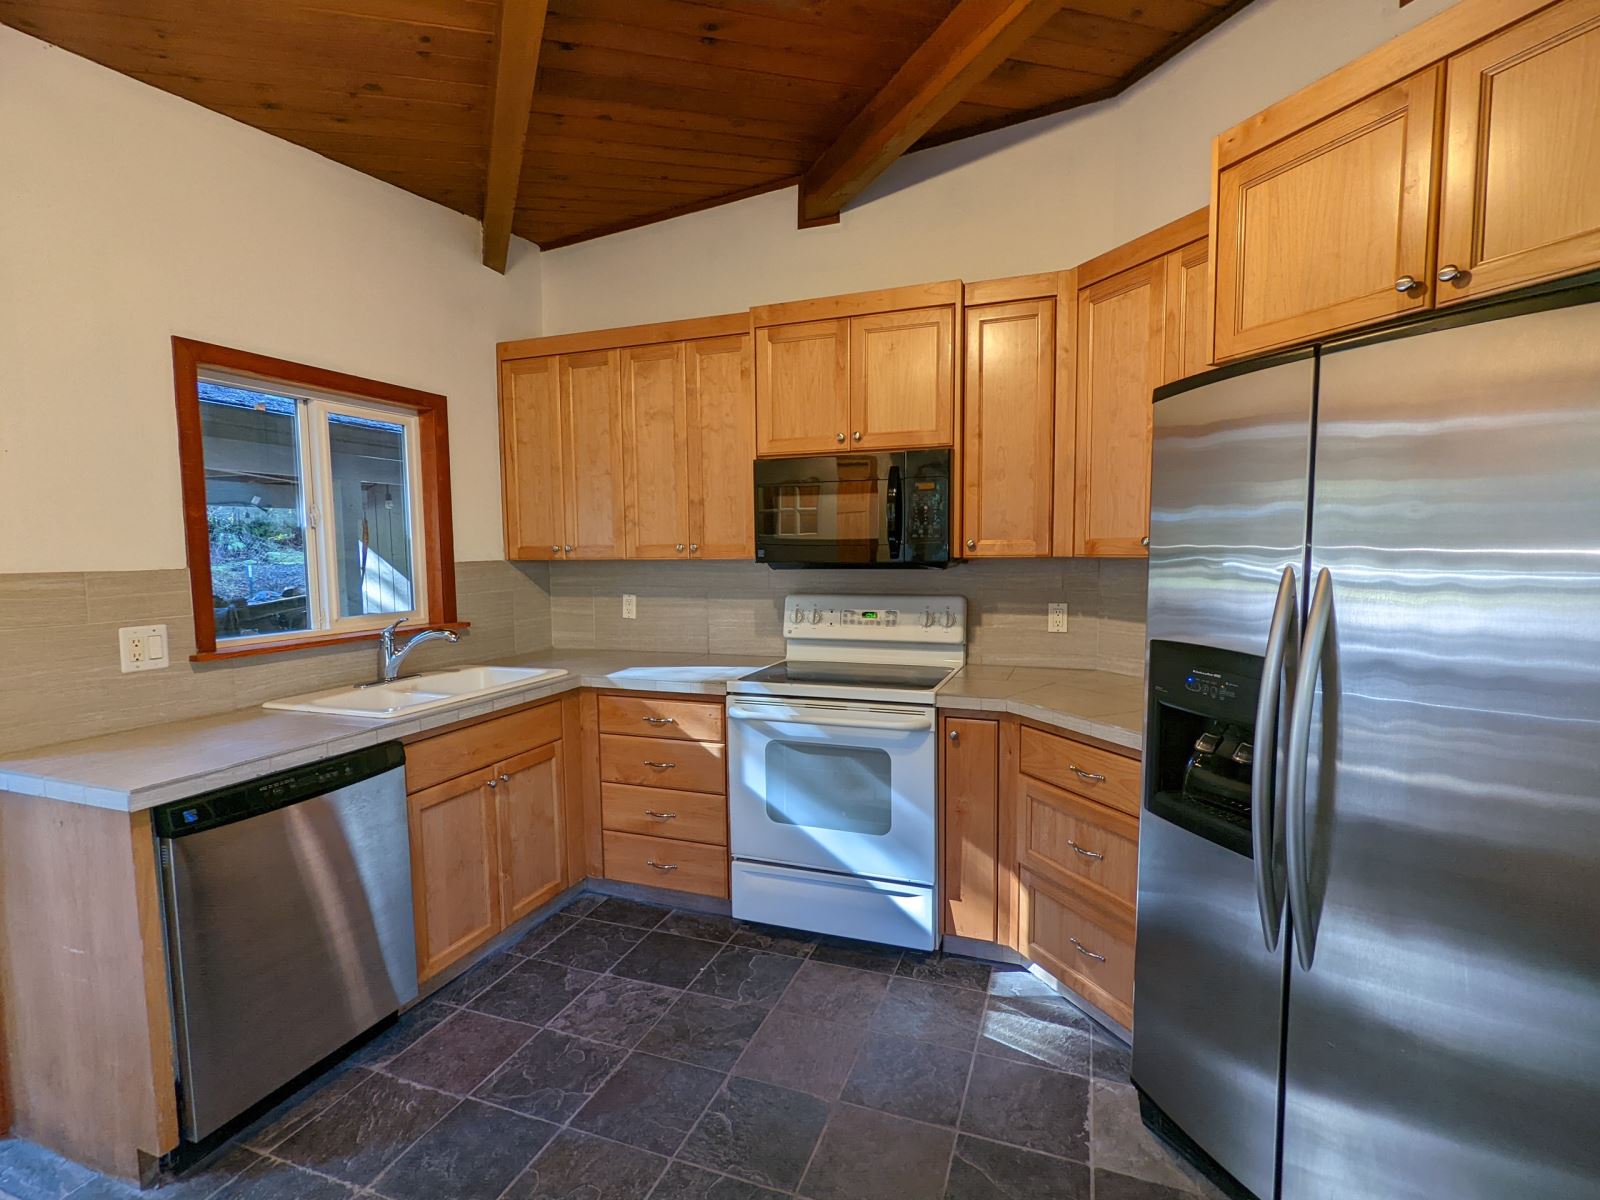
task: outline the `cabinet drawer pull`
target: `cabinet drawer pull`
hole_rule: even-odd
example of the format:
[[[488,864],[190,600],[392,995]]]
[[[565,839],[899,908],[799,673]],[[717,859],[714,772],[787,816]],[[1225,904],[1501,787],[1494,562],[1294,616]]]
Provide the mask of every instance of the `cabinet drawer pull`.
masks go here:
[[[660,863],[652,859],[647,859],[646,864],[659,871],[666,872],[670,872],[679,869],[678,864],[666,864]]]
[[[678,814],[673,811],[662,812],[654,810],[646,809],[644,815],[656,820],[665,822],[676,819]]]
[[[1078,954],[1099,962],[1106,962],[1105,956],[1093,952],[1089,950],[1077,939],[1074,937],[1068,939],[1076,949]]]
[[[1080,856],[1094,860],[1103,860],[1105,856],[1103,853],[1088,850],[1080,846],[1074,841],[1069,840],[1067,844]]]
[[[644,765],[659,770],[666,770],[675,768],[678,764],[674,762],[651,760],[644,760]]]
[[[1074,773],[1079,779],[1089,783],[1102,783],[1106,781],[1106,775],[1085,771],[1075,764],[1068,763],[1068,769]]]
[[[675,718],[658,716],[646,716],[642,718],[644,722],[653,726],[664,726],[677,724]]]

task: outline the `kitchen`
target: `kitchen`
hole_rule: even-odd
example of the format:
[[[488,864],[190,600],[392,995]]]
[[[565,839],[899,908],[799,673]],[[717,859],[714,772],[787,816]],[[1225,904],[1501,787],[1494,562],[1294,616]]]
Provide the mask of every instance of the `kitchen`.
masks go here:
[[[1594,836],[1593,482],[1600,12],[1590,0],[1119,5],[890,4],[771,13],[749,3],[359,4],[360,15],[307,6],[294,41],[264,8],[230,31],[202,12],[12,0],[0,4],[0,141],[20,170],[0,242],[9,288],[0,337],[0,637],[9,653],[0,722],[0,1195],[765,1196],[1586,1196],[1600,1184],[1586,1123],[1600,1031],[1589,915]],[[1115,93],[1039,99],[1072,46],[1123,76]],[[723,133],[664,64],[698,58],[701,84],[741,62]],[[768,159],[806,112],[832,122],[800,186]],[[622,185],[642,138],[675,147],[648,200]],[[432,47],[382,78],[409,97],[333,96],[399,57],[421,27]],[[625,121],[596,118],[608,69],[643,91]],[[710,167],[762,145],[770,188]],[[830,23],[854,20],[862,42],[828,57]],[[499,137],[505,90],[528,123]]]

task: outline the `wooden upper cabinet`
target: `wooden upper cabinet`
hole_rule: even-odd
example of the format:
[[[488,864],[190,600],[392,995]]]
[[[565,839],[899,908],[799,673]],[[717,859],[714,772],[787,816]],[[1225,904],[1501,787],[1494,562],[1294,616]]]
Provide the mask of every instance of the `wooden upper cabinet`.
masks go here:
[[[1045,556],[1050,553],[1053,487],[1056,333],[1056,299],[1034,299],[965,308],[966,339],[962,469],[963,477],[962,537],[966,556]]]
[[[559,364],[564,442],[567,557],[597,559],[622,558],[625,550],[624,514],[625,510],[621,378],[621,351],[605,350],[560,356]]]
[[[622,401],[625,474],[625,540],[628,558],[686,558],[691,537],[689,438],[684,346],[679,342],[629,348],[622,352]]]
[[[1215,355],[1218,361],[1321,337],[1426,306],[1433,294],[1429,245],[1435,183],[1433,167],[1441,69],[1433,66],[1233,163],[1223,163],[1215,181]]]
[[[1204,371],[1211,366],[1211,321],[1208,240],[1202,239],[1169,254],[1166,260],[1166,358],[1164,382],[1172,382]]]
[[[546,357],[505,362],[501,369],[503,492],[507,555],[512,560],[546,560],[561,556],[565,535],[565,518],[561,426],[557,358]]]
[[[1152,392],[1164,381],[1166,368],[1167,256],[1162,256],[1095,283],[1079,291],[1077,321],[1075,554],[1092,557],[1134,557],[1145,555],[1148,533]]]
[[[850,321],[838,319],[758,328],[756,332],[756,414],[758,454],[767,456],[835,453],[845,441],[851,416],[849,359]]]
[[[1445,304],[1572,273],[1600,264],[1600,0],[1565,0],[1448,59],[1445,108],[1445,147],[1438,251],[1438,303]]]
[[[506,926],[522,918],[558,895],[564,887],[563,744],[559,740],[516,756],[498,765],[494,790],[497,807],[502,906]]]
[[[755,414],[752,400],[750,336],[741,335],[692,341],[685,346],[686,360],[688,427],[688,484],[692,557],[702,559],[754,559],[753,482],[752,464],[755,454]]]
[[[849,323],[849,448],[875,451],[950,446],[954,440],[954,310],[951,306],[853,317]]]

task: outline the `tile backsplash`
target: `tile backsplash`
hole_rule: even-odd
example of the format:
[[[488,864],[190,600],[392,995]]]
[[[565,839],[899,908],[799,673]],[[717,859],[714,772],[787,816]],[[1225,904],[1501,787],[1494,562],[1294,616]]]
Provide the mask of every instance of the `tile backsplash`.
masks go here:
[[[458,610],[472,628],[457,647],[437,642],[418,649],[413,663],[423,667],[495,660],[545,650],[630,649],[671,652],[781,655],[783,597],[798,592],[961,594],[969,603],[969,661],[979,663],[1100,669],[1135,676],[1142,672],[1146,573],[1144,561],[1020,560],[972,563],[944,571],[778,571],[747,562],[457,563]],[[0,575],[0,753],[257,705],[266,700],[363,680],[375,670],[376,652],[370,643],[212,663],[190,663],[194,640],[188,572],[181,570]],[[116,630],[123,625],[167,623],[173,665],[165,670],[123,675],[119,669]],[[1046,605],[1054,601],[1069,604],[1067,633],[1046,633]],[[638,596],[638,618],[622,619],[624,593]]]
[[[1099,669],[1138,677],[1143,670],[1147,566],[1144,560],[1047,559],[973,562],[942,571],[776,570],[754,563],[615,562],[551,564],[550,573],[552,640],[557,649],[593,648],[782,655],[782,600],[791,593],[865,593],[960,594],[968,600],[969,660],[976,663]],[[1047,604],[1063,600],[1070,608],[1066,634],[1046,632]],[[622,595],[637,596],[638,618],[622,618]]]
[[[213,663],[191,663],[194,635],[188,571],[178,570],[0,575],[0,753],[119,730],[249,707],[270,699],[372,678],[378,657],[371,642]],[[432,643],[420,648],[408,663],[428,666],[487,661],[550,647],[548,569],[545,565],[485,561],[457,563],[458,613],[472,628],[459,644]],[[168,669],[132,674],[120,673],[117,629],[130,624],[168,624],[172,664]]]

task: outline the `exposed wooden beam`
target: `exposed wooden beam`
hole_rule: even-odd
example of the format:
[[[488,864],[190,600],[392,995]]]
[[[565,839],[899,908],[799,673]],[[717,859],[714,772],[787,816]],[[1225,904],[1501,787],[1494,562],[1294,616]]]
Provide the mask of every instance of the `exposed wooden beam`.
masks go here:
[[[1063,6],[1064,0],[962,0],[805,174],[800,190],[799,215],[802,228],[836,221],[842,208],[954,107],[970,89],[992,74],[1001,64]]]
[[[499,26],[483,219],[483,263],[502,274],[506,269],[513,218],[520,181],[540,51],[548,9],[548,0],[502,0]]]

